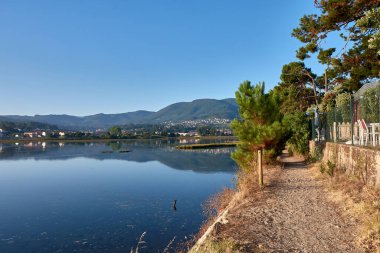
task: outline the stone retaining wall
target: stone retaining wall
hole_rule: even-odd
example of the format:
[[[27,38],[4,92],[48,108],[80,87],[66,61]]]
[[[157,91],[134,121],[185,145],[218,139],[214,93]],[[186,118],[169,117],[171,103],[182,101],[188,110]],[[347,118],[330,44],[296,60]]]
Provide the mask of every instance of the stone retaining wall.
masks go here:
[[[364,183],[368,185],[373,186],[380,187],[380,150],[373,149],[366,147],[354,146],[350,145],[327,142],[319,146],[322,151],[323,152],[322,161],[325,166],[330,162],[330,164],[334,165],[336,170],[342,171],[348,175],[348,176],[352,176],[360,180]],[[313,157],[316,153],[316,147],[319,147],[314,141],[310,141],[310,152]]]

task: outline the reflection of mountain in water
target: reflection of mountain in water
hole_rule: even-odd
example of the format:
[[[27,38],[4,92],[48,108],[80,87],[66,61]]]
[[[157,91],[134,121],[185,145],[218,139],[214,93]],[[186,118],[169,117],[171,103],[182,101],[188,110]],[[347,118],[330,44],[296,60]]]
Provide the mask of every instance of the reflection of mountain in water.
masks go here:
[[[21,159],[50,160],[62,160],[82,157],[101,160],[111,159],[141,162],[157,161],[174,169],[183,170],[192,170],[198,172],[213,172],[217,171],[230,172],[235,172],[235,164],[230,157],[231,148],[199,150],[195,151],[186,151],[176,150],[173,144],[161,141],[131,141],[127,142],[115,142],[105,143],[101,142],[87,143],[69,143],[50,142],[19,144],[0,144],[0,160],[17,160]],[[131,152],[120,152],[120,151],[130,150]]]

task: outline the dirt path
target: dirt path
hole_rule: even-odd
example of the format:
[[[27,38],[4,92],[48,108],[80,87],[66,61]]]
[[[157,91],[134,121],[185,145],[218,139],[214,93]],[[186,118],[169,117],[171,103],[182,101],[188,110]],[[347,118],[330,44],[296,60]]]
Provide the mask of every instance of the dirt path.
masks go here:
[[[227,218],[229,222],[221,226],[216,233],[217,238],[231,238],[242,243],[242,249],[246,252],[362,252],[355,246],[356,220],[342,215],[340,208],[327,200],[325,191],[320,181],[315,180],[311,172],[304,164],[300,158],[288,157],[284,154],[283,159],[286,163],[279,177],[272,182],[259,199],[253,199],[233,209]]]

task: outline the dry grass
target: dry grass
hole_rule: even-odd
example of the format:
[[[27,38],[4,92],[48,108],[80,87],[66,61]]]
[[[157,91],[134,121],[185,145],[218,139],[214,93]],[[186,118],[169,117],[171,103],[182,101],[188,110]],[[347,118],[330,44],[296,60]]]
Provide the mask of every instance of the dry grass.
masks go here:
[[[239,253],[239,247],[232,240],[226,239],[224,240],[208,240],[203,246],[201,250],[196,251],[197,253],[207,253]],[[190,249],[189,253],[194,253],[195,251],[191,250]]]
[[[221,192],[217,193],[204,202],[202,206],[203,212],[206,217],[206,219],[201,226],[197,234],[194,235],[191,239],[179,244],[175,252],[188,252],[193,246],[202,236],[207,230],[215,221],[218,216],[225,210],[232,200],[236,194],[236,190],[229,188],[224,188]],[[215,241],[211,246],[213,245],[216,246],[217,244]]]
[[[136,249],[133,249],[133,247],[131,248],[130,253],[137,253],[139,252],[139,248],[142,247],[139,245],[143,245],[147,242],[144,241],[144,239],[146,232],[143,232],[139,239],[138,243],[137,244]]]
[[[237,175],[237,187],[239,194],[240,199],[244,198],[248,195],[253,193],[258,192],[261,190],[259,185],[258,182],[258,175],[256,171],[249,172],[239,171]],[[266,177],[264,180],[266,181]],[[263,170],[266,171],[266,169]]]
[[[360,246],[364,248],[366,252],[380,252],[380,189],[375,189],[377,188],[367,186],[357,178],[350,177],[343,173],[338,171],[335,174],[332,178],[326,175],[321,176],[318,168],[319,164],[316,164],[313,168],[316,173],[318,178],[328,182],[328,197],[335,202],[343,205],[347,214],[358,220],[361,226],[360,229],[360,241],[359,239]]]
[[[192,242],[187,245],[194,245],[206,232],[212,225],[219,225],[214,222],[218,219],[216,218],[224,217],[227,211],[237,208],[247,201],[258,198],[262,195],[262,190],[258,184],[258,174],[254,171],[247,172],[239,171],[237,175],[237,183],[236,181],[237,191],[227,188],[211,197],[204,203],[203,208],[204,212],[208,218],[192,241]],[[211,234],[197,251],[194,250],[189,252],[238,252],[238,242],[234,242],[227,238],[219,238],[217,234],[217,229],[214,228]],[[280,166],[272,165],[264,165],[264,181],[265,185],[269,185],[272,178],[279,174]]]
[[[217,217],[222,213],[232,200],[237,192],[233,189],[229,188],[224,188],[222,191],[212,196],[202,205],[203,211],[203,212],[207,218],[205,222],[201,225],[201,227],[199,231],[194,238],[194,243],[199,239],[214,222]]]
[[[212,196],[202,205],[203,209],[203,213],[209,218],[213,219],[214,218],[224,210],[228,205],[229,204],[236,193],[237,192],[233,189],[229,188],[225,188],[220,192],[219,192]]]

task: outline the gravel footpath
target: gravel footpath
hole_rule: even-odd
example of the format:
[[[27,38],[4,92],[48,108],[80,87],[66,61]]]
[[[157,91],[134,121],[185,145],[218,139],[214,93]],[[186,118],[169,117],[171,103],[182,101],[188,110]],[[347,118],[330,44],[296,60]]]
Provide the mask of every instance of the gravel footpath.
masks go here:
[[[259,197],[253,197],[247,201],[231,210],[227,218],[229,223],[219,226],[214,235],[218,238],[231,238],[239,242],[242,252],[362,252],[356,245],[357,223],[355,219],[342,215],[341,207],[327,200],[325,191],[321,181],[316,180],[309,169],[305,165],[301,158],[289,157],[285,155],[281,158],[285,163],[285,167],[278,176],[270,184]]]

